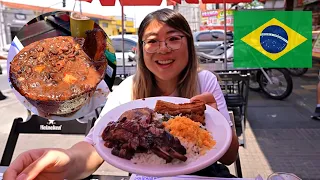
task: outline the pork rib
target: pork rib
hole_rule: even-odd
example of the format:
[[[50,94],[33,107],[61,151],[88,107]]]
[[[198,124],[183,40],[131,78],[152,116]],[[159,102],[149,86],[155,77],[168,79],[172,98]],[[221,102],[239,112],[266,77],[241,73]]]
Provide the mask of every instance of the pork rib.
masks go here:
[[[177,116],[177,115],[181,114],[188,117],[194,121],[202,123],[204,126],[205,122],[205,117],[204,113],[206,109],[205,103],[201,101],[197,101],[189,103],[177,104],[160,100],[158,100],[154,111],[161,114],[166,114],[166,113],[173,116]]]
[[[173,136],[168,132],[164,130],[159,121],[153,119],[153,115],[154,111],[148,108],[136,108],[125,112],[120,116],[117,122],[109,122],[107,126],[104,130],[102,134],[102,138],[105,142],[104,145],[109,148],[113,148],[112,149],[111,153],[116,156],[130,160],[134,155],[134,153],[152,151],[158,156],[166,160],[167,164],[175,158],[185,162],[187,160],[185,147],[180,143],[179,139]]]

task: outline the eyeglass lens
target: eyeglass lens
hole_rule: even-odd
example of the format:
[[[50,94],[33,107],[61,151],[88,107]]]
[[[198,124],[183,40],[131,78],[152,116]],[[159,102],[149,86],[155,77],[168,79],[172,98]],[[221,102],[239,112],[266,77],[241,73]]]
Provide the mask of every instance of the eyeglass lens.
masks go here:
[[[171,36],[166,39],[165,42],[166,47],[172,50],[176,50],[180,48],[183,36]],[[152,53],[157,52],[160,47],[160,42],[163,42],[155,39],[148,39],[144,41],[144,48],[147,52]]]

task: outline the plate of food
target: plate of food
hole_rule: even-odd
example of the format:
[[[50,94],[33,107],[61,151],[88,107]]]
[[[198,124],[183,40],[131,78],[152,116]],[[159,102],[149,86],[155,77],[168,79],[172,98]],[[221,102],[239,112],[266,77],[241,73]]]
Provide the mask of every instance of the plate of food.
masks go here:
[[[163,96],[136,100],[120,105],[103,115],[96,125],[93,131],[93,136],[94,146],[102,158],[108,163],[118,168],[131,173],[155,177],[172,176],[188,174],[198,171],[205,168],[219,160],[225,153],[231,144],[232,136],[231,128],[228,122],[220,112],[200,101],[190,103],[190,99],[175,97],[169,97]]]
[[[108,64],[104,51],[106,47],[106,35],[102,30],[96,28],[87,32],[86,38],[76,38],[69,36],[61,36],[51,37],[34,42],[24,47],[17,38],[14,39],[9,51],[8,61],[9,83],[18,100],[29,110],[35,114],[53,120],[70,120],[82,117],[90,113],[105,103],[109,92],[107,85],[103,80],[105,75]]]

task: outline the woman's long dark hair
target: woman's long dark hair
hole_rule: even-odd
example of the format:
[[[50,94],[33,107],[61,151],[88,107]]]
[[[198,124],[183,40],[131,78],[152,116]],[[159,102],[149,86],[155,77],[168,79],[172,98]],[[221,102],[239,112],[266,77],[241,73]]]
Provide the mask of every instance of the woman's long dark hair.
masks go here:
[[[181,97],[191,98],[198,93],[198,83],[197,74],[198,64],[197,62],[192,32],[188,23],[184,17],[179,13],[173,10],[165,8],[158,10],[147,15],[141,23],[138,32],[138,55],[137,72],[134,77],[133,86],[133,99],[139,99],[149,97],[156,96],[155,92],[157,87],[154,75],[152,73],[146,66],[144,62],[143,51],[143,45],[142,38],[144,34],[145,30],[150,23],[154,20],[164,23],[173,28],[181,32],[186,36],[188,49],[188,63],[181,73],[177,87],[178,95]]]

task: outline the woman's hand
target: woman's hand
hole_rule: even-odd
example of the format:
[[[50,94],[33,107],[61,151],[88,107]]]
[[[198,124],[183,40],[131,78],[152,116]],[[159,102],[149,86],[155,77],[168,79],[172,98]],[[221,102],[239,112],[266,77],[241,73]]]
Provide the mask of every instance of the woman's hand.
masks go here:
[[[72,168],[72,163],[71,156],[67,150],[61,149],[55,149],[40,149],[30,150],[25,152],[21,154],[13,161],[4,174],[4,180],[31,180],[37,178],[38,180],[47,179],[63,179],[68,176],[67,173],[69,168]]]
[[[205,92],[199,95],[197,95],[191,98],[191,102],[193,102],[199,100],[204,102],[208,105],[218,110],[217,103],[212,93]]]
[[[237,135],[235,131],[233,129],[232,132],[232,141],[230,146],[226,153],[219,159],[220,162],[226,165],[230,165],[231,164],[237,159],[238,153],[239,144]],[[199,95],[195,96],[191,98],[191,102],[198,100],[202,101],[209,105],[218,110],[217,103],[213,95],[213,94],[206,92]]]
[[[91,174],[96,171],[103,162],[103,159],[99,155],[93,146],[87,142],[81,141],[70,148],[66,150],[62,149],[40,149],[30,150],[25,152],[18,156],[16,160],[12,162],[8,169],[6,171],[4,175],[4,180],[16,180],[18,176],[18,180],[28,180],[35,179],[39,180],[48,179],[82,179],[87,177]]]

